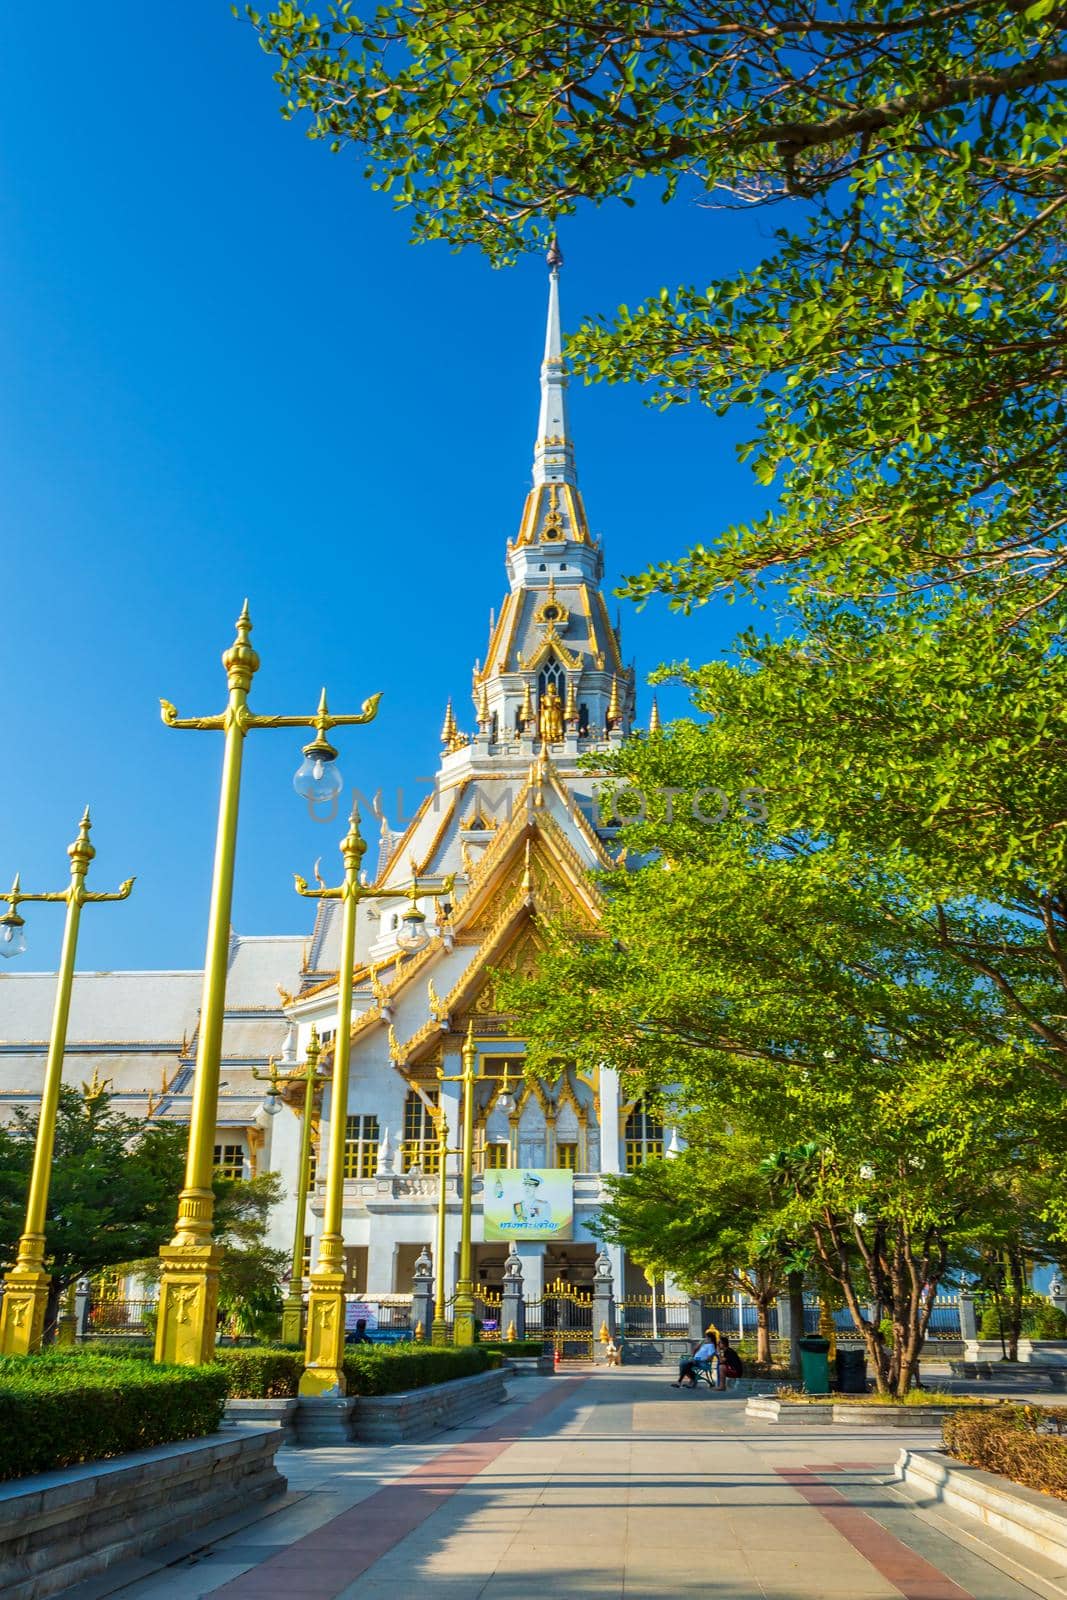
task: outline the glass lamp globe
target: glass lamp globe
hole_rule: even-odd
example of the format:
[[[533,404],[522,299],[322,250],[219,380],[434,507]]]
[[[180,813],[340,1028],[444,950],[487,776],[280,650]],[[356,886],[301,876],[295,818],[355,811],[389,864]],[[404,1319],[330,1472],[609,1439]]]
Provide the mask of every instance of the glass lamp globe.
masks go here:
[[[304,749],[302,762],[293,779],[294,788],[301,797],[315,803],[328,802],[338,796],[343,787],[343,777],[336,763],[337,752],[324,741],[317,741]]]
[[[23,920],[14,912],[10,912],[0,919],[0,957],[10,959],[23,955],[26,950],[26,940]]]
[[[410,953],[420,951],[429,941],[425,926],[426,918],[413,901],[402,918],[396,944],[403,950]]]

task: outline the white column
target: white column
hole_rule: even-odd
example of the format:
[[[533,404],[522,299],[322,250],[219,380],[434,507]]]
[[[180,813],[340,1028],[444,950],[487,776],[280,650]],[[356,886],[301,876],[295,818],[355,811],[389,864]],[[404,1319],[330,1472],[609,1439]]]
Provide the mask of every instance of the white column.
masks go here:
[[[394,1285],[396,1246],[395,1238],[385,1232],[386,1218],[372,1218],[368,1253],[367,1286],[368,1298],[373,1298],[375,1293],[395,1293]]]
[[[514,1245],[522,1264],[524,1295],[527,1301],[541,1300],[544,1292],[544,1272],[545,1244],[538,1241],[519,1241]]]
[[[613,1068],[602,1066],[600,1072],[599,1114],[600,1126],[600,1171],[607,1173],[620,1173],[623,1169],[619,1121],[620,1101],[618,1072]]]

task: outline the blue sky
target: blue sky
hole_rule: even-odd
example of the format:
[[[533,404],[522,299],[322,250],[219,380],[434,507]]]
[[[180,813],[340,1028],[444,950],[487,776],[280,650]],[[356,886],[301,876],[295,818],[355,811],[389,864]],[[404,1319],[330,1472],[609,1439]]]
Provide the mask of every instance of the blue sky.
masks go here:
[[[474,253],[409,245],[405,220],[365,185],[353,155],[333,156],[280,119],[268,59],[220,0],[176,12],[125,0],[90,9],[62,0],[47,29],[8,29],[0,123],[0,558],[5,632],[4,782],[0,795],[0,878],[20,867],[26,887],[62,887],[68,845],[85,802],[93,805],[96,889],[138,875],[131,902],[85,915],[79,964],[88,968],[198,966],[202,959],[221,745],[218,736],[167,731],[157,717],[161,694],[187,715],[220,710],[226,691],[219,658],[247,593],[262,661],[252,701],[261,713],[312,711],[323,682],[335,709],[355,709],[369,691],[384,691],[379,721],[340,740],[344,776],[367,794],[381,786],[395,820],[399,785],[411,810],[436,763],[445,698],[452,692],[464,726],[472,661],[484,652],[489,611],[504,595],[503,555],[529,482],[547,281],[539,258],[499,272]],[[605,539],[607,584],[754,511],[758,493],[733,454],[745,419],[720,420],[694,407],[654,413],[632,387],[571,389],[579,472],[593,529]],[[653,201],[581,215],[564,229],[564,324],[681,281],[706,282],[762,255],[773,218]],[[313,823],[290,788],[300,737],[263,732],[248,742],[233,922],[242,933],[301,931],[309,922],[290,885],[320,854],[333,877],[341,828]],[[719,603],[685,620],[656,602],[641,614],[623,604],[624,646],[643,676],[662,659],[717,656],[748,613]],[[62,914],[43,907],[29,921],[33,969],[55,963]]]

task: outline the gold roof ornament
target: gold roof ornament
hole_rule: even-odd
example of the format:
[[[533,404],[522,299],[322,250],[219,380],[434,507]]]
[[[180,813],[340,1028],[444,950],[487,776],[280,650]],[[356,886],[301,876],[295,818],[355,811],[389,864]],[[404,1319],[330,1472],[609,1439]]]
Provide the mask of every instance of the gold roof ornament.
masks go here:
[[[662,732],[662,726],[658,706],[657,698],[653,696],[649,720],[648,731],[650,735],[658,734]]]
[[[521,731],[525,733],[533,725],[534,715],[530,682],[527,678],[524,687],[524,695],[520,713],[521,725]]]
[[[440,737],[442,743],[446,748],[451,749],[457,734],[457,727],[451,697],[449,697]]]
[[[488,732],[491,724],[491,714],[489,704],[487,682],[482,682],[477,708],[477,721],[480,732]]]
[[[618,680],[617,676],[613,674],[611,693],[607,713],[607,726],[609,730],[614,729],[619,723],[621,719],[621,712]]]
[[[567,692],[564,713],[564,718],[567,729],[572,732],[577,731],[579,716],[577,697],[577,678],[571,675],[567,682]]]
[[[83,1097],[87,1111],[95,1104],[106,1096],[113,1083],[112,1079],[101,1080],[99,1073],[99,1067],[94,1065],[92,1078],[89,1083],[82,1082]]]

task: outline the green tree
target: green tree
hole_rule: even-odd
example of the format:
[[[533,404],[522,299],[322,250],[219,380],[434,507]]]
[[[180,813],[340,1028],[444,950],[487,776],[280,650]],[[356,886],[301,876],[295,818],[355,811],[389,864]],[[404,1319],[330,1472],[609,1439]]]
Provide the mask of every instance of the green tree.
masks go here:
[[[226,1248],[220,1271],[219,1308],[224,1326],[230,1326],[237,1332],[263,1338],[277,1338],[282,1307],[280,1280],[289,1260],[284,1253],[270,1248],[266,1242],[270,1210],[282,1200],[282,1183],[277,1173],[263,1173],[250,1180],[215,1178],[216,1205],[215,1216],[216,1234]]]
[[[630,202],[649,187],[666,202],[711,199],[775,209],[782,223],[765,260],[709,285],[658,288],[637,308],[585,325],[568,349],[587,376],[641,381],[663,405],[697,399],[720,411],[738,405],[753,422],[747,453],[759,480],[779,493],[768,514],[632,579],[631,594],[665,593],[684,606],[775,571],[859,597],[884,583],[962,581],[982,583],[1009,617],[1059,594],[1064,570],[1061,455],[1065,432],[1063,143],[1067,127],[1065,17],[1052,0],[1006,6],[978,0],[907,13],[899,7],[744,5],[734,0],[605,0],[575,5],[549,0],[390,0],[368,16],[334,5],[325,20],[290,3],[252,21],[275,65],[285,116],[303,120],[311,137],[356,150],[366,176],[410,211],[415,237],[476,244],[498,260],[541,238],[581,203]]]
[[[258,1338],[276,1338],[282,1309],[280,1281],[289,1259],[284,1253],[270,1248],[266,1242],[270,1211],[282,1198],[282,1183],[277,1173],[267,1172],[248,1179],[216,1175],[213,1181],[215,1196],[214,1235],[224,1250],[220,1268],[218,1306],[221,1331],[252,1335]],[[160,1272],[158,1255],[128,1263],[130,1270],[137,1273],[147,1284],[158,1284]]]
[[[864,1339],[881,1388],[902,1392],[914,1373],[934,1294],[973,1234],[1000,1210],[1013,1174],[1045,1164],[1052,1184],[1064,1130],[1065,1094],[1058,1055],[1034,1039],[1029,1012],[1060,1007],[1054,964],[1010,943],[1035,940],[1025,912],[1005,905],[994,914],[946,884],[939,899],[928,863],[915,859],[901,841],[868,848],[864,818],[851,818],[834,799],[838,773],[846,770],[861,734],[845,723],[834,760],[835,707],[823,705],[822,742],[812,759],[796,729],[806,721],[782,714],[797,696],[792,655],[757,672],[715,669],[715,714],[706,724],[678,723],[665,735],[629,742],[608,762],[616,779],[642,791],[649,818],[624,829],[629,865],[605,875],[605,936],[588,941],[557,932],[545,982],[510,988],[536,1062],[571,1053],[589,1069],[609,1058],[633,1081],[627,1091],[669,1094],[686,1107],[716,1108],[735,1133],[758,1139],[767,1157],[784,1153],[779,1192],[785,1227],[809,1244],[820,1271],[836,1286]],[[969,958],[980,940],[1015,979],[1009,995]],[[767,771],[775,775],[764,823],[754,820],[756,796],[738,793]],[[878,1338],[883,1316],[894,1325],[890,1348]],[[787,789],[791,773],[805,793],[795,804]],[[714,816],[717,791],[727,803],[720,822]]]
[[[183,1175],[186,1130],[178,1125],[140,1121],[117,1112],[108,1093],[82,1093],[65,1086],[60,1094],[46,1225],[46,1265],[53,1277],[46,1312],[46,1339],[53,1337],[61,1296],[75,1280],[156,1250],[173,1232],[174,1206]],[[0,1258],[6,1268],[14,1262],[22,1229],[37,1127],[37,1115],[20,1106],[8,1126],[0,1130]]]
[[[771,1363],[769,1312],[785,1285],[787,1270],[795,1254],[778,1227],[777,1205],[759,1163],[764,1152],[753,1138],[727,1132],[707,1116],[682,1119],[683,1132],[694,1143],[674,1158],[647,1161],[630,1174],[606,1178],[607,1198],[598,1216],[597,1231],[602,1237],[625,1248],[633,1260],[667,1272],[692,1294],[731,1296],[739,1290],[753,1298],[757,1311],[757,1360]]]

